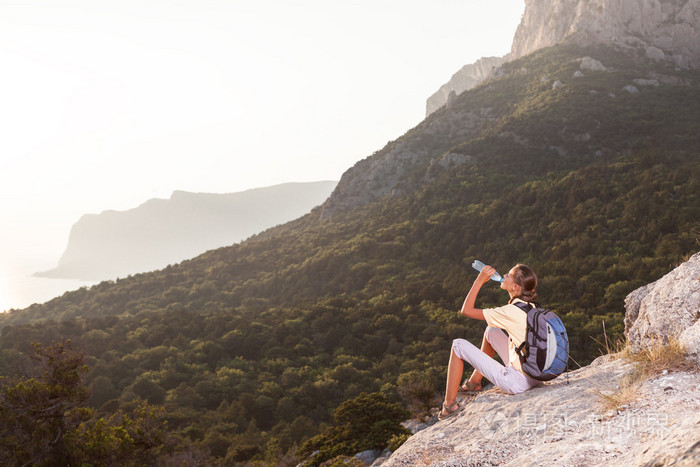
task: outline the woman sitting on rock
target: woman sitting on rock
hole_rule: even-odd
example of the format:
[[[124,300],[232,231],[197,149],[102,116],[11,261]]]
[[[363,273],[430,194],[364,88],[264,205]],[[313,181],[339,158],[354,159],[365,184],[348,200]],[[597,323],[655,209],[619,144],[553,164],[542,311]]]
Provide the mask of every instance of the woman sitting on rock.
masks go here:
[[[482,389],[482,380],[484,376],[496,386],[510,394],[523,393],[540,383],[523,373],[518,355],[515,349],[526,337],[527,314],[512,303],[519,301],[532,302],[537,299],[536,289],[537,279],[535,272],[527,266],[518,264],[505,275],[500,287],[509,293],[510,299],[507,305],[501,307],[481,310],[474,307],[477,294],[484,283],[488,282],[495,269],[488,265],[483,268],[474,282],[462,306],[461,314],[468,317],[486,321],[488,325],[485,331],[480,349],[464,339],[454,339],[447,374],[446,392],[442,410],[437,417],[441,420],[460,411],[460,406],[456,399],[458,393],[471,393]],[[460,386],[465,360],[474,367],[474,372],[464,385]],[[498,353],[505,366],[493,359],[494,352]]]

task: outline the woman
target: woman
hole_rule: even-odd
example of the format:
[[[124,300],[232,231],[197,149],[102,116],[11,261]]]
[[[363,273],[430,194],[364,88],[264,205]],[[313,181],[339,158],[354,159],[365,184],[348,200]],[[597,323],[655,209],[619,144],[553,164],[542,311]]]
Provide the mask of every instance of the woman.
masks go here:
[[[504,277],[500,287],[509,293],[510,299],[507,305],[501,307],[481,310],[474,307],[476,298],[481,286],[489,280],[495,269],[486,265],[479,274],[467,295],[461,310],[461,314],[468,317],[486,321],[488,325],[485,331],[480,350],[465,339],[454,339],[448,367],[445,400],[438,418],[442,420],[458,412],[460,407],[456,399],[458,392],[478,391],[482,389],[481,384],[483,376],[506,393],[513,394],[521,393],[535,386],[540,382],[523,373],[518,355],[515,349],[526,337],[527,314],[512,303],[519,301],[532,302],[536,300],[537,277],[532,269],[520,263],[511,269]],[[474,372],[465,384],[459,387],[463,372],[464,361],[469,362],[474,368]],[[506,365],[502,365],[493,359],[495,351]]]

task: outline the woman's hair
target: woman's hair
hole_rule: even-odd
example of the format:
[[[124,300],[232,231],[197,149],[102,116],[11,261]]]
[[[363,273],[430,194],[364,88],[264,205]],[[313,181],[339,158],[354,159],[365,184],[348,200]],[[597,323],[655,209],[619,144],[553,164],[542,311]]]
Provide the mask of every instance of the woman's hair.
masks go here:
[[[537,285],[537,277],[534,271],[529,267],[523,264],[517,264],[514,268],[513,281],[520,286],[521,293],[512,299],[518,298],[528,302],[532,302],[537,300],[537,294],[535,290]]]

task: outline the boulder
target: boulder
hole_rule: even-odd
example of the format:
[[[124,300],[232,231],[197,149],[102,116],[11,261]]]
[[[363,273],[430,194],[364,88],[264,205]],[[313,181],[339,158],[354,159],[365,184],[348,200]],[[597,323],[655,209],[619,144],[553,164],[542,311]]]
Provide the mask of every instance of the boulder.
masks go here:
[[[392,453],[392,452],[387,449],[384,449],[379,457],[377,457],[373,463],[372,462],[371,467],[378,467],[380,466],[389,459]]]
[[[660,85],[659,84],[658,80],[654,79],[634,79],[633,81],[636,85],[643,86],[652,86],[656,87]]]
[[[599,71],[607,71],[607,68],[598,60],[594,59],[590,57],[585,57],[581,60],[580,69],[584,70]]]
[[[365,465],[370,466],[381,456],[383,450],[377,449],[372,450],[368,450],[358,453],[353,457],[359,460],[365,464]]]
[[[657,47],[651,46],[646,49],[646,57],[656,61],[663,60],[665,57],[665,53]]]
[[[657,342],[667,343],[672,337],[678,339],[686,348],[691,358],[700,364],[700,253],[696,253],[688,260],[655,282],[634,291],[628,295],[625,301],[626,312],[625,323],[625,333],[629,344],[634,348],[645,348]]]

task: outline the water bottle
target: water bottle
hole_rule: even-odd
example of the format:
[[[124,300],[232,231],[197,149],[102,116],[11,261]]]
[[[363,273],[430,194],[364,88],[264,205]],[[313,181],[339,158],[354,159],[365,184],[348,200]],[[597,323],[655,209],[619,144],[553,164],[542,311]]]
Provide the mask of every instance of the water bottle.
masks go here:
[[[478,271],[481,271],[485,266],[485,264],[478,260],[476,260],[472,263],[472,267]],[[502,276],[497,272],[493,272],[495,273],[491,275],[490,279],[500,283],[500,282],[504,281],[503,280]]]

